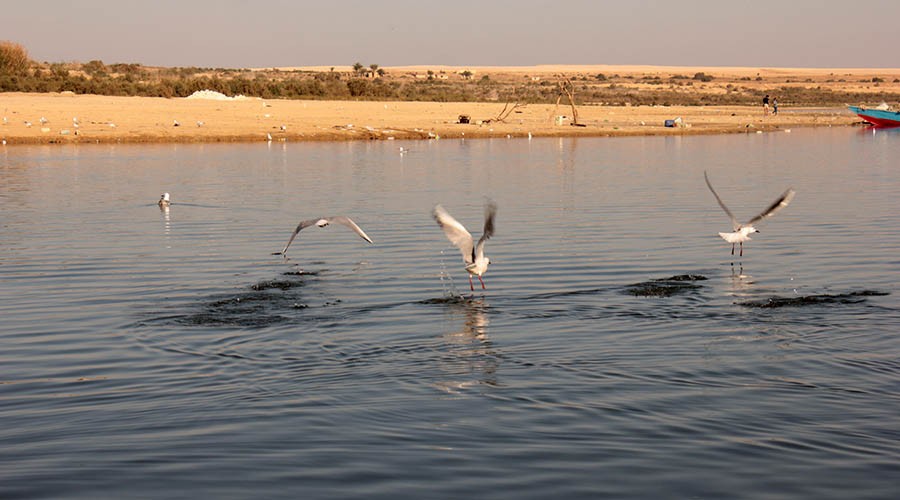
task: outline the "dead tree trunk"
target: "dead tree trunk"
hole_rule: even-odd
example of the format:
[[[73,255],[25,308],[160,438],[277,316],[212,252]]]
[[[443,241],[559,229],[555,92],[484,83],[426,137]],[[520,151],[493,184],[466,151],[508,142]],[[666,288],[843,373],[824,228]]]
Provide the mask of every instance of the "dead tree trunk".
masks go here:
[[[558,95],[555,108],[554,109],[554,116],[558,116],[557,111],[563,95],[566,96],[570,104],[572,111],[572,126],[585,126],[578,123],[578,115],[574,95],[574,85],[569,78],[562,75],[558,75]]]

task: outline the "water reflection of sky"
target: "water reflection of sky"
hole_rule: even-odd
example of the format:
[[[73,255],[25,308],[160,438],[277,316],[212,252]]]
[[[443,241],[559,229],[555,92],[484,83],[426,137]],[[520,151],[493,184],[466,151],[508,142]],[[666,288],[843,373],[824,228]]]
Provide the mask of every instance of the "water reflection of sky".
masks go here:
[[[273,496],[314,485],[327,492],[351,482],[361,491],[454,496],[471,490],[492,498],[584,494],[616,483],[609,496],[768,496],[790,490],[805,496],[885,496],[884,464],[897,462],[895,438],[898,301],[894,272],[900,247],[896,133],[847,129],[819,129],[766,134],[600,139],[464,140],[200,145],[5,147],[0,162],[0,332],[4,434],[0,439],[13,454],[0,461],[0,495],[94,497],[152,486],[162,496],[224,492],[204,485],[225,484],[234,496]],[[463,221],[480,221],[486,195],[498,203],[497,230],[485,248],[492,261],[484,291],[469,292],[462,260],[429,215],[437,202]],[[765,223],[736,259],[717,234],[731,226],[702,181],[705,169],[739,220],[756,214],[790,185],[798,191],[790,206]],[[377,243],[369,246],[350,231],[330,228],[300,233],[287,259],[275,255],[300,219],[337,214],[351,215]],[[161,212],[155,202],[163,191],[172,193],[173,206]],[[404,470],[402,485],[388,481]]]

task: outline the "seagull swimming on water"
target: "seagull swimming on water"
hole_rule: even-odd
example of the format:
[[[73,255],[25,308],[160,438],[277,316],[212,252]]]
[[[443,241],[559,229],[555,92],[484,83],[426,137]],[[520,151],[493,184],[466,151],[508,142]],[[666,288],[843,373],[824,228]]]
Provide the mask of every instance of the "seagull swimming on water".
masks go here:
[[[728,233],[724,232],[717,233],[727,242],[732,243],[732,250],[731,254],[734,255],[734,246],[737,242],[740,246],[740,256],[742,256],[743,249],[742,248],[743,242],[751,239],[749,235],[755,232],[759,232],[753,225],[773,215],[778,211],[788,205],[795,195],[795,191],[791,188],[789,188],[767,208],[744,224],[740,224],[715,191],[712,186],[705,171],[704,176],[708,187],[716,199],[718,203],[732,221],[733,227],[733,232]]]
[[[472,236],[466,228],[455,219],[440,205],[436,205],[433,210],[432,215],[437,223],[443,230],[449,241],[461,251],[465,264],[465,268],[469,275],[470,289],[474,292],[474,286],[472,280],[472,275],[477,276],[484,290],[486,289],[482,277],[490,263],[490,259],[484,255],[484,246],[486,241],[492,237],[494,230],[494,222],[497,206],[489,199],[485,206],[485,219],[483,233],[476,245]]]
[[[281,252],[274,253],[271,255],[284,255],[291,244],[299,232],[305,228],[312,226],[325,227],[332,223],[338,223],[346,226],[354,231],[362,238],[371,244],[375,244],[356,223],[348,217],[344,216],[332,216],[305,220],[299,223],[293,232],[284,248]]]
[[[168,192],[164,192],[161,196],[158,202],[158,206],[161,208],[166,208],[170,206],[170,196]]]

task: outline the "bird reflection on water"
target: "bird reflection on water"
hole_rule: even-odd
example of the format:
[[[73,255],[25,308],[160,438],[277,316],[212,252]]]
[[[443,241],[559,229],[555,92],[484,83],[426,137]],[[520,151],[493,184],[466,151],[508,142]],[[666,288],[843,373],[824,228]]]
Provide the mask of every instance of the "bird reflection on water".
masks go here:
[[[455,324],[462,319],[462,323],[455,329],[443,334],[443,338],[448,348],[448,353],[441,368],[448,375],[447,379],[437,382],[436,386],[444,392],[456,394],[470,388],[485,385],[494,386],[499,385],[496,376],[500,358],[496,353],[488,337],[489,317],[489,305],[482,299],[464,299],[447,303],[447,318]]]

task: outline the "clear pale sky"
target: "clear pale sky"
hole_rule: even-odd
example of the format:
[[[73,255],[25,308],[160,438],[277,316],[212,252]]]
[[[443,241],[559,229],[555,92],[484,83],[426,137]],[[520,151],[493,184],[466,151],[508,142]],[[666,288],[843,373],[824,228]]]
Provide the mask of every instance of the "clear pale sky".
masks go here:
[[[435,65],[635,64],[701,66],[804,67],[900,67],[900,0],[760,0],[739,2],[728,0],[299,0],[39,0],[35,1],[7,0],[0,9],[0,38],[22,44],[34,60],[53,62],[101,60],[106,63],[137,63],[154,66],[247,67],[372,64],[384,66]]]

